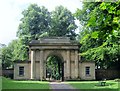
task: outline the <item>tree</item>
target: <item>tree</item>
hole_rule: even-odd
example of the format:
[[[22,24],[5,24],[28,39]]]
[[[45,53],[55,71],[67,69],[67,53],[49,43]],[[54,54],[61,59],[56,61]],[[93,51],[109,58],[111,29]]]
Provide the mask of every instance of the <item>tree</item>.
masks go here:
[[[62,6],[57,6],[59,7],[56,7],[54,11],[51,12],[51,19],[52,17],[51,25],[51,29],[49,33],[49,36],[60,36],[58,37],[62,36],[66,36],[72,38],[70,39],[75,39],[76,35],[75,30],[77,27],[74,20],[75,20],[75,19],[71,12],[67,9]]]
[[[2,68],[5,69],[11,67],[13,67],[13,62],[17,60],[23,60],[23,61],[28,59],[28,54],[26,50],[26,46],[22,44],[20,40],[16,39],[17,40],[13,40],[7,45],[9,46],[5,46],[1,48],[0,48],[2,63],[1,61],[2,65]]]
[[[89,3],[91,2],[84,3],[83,8],[83,10],[77,10],[77,13],[76,11],[75,15],[80,21],[81,25],[83,25],[83,29],[82,32],[80,32],[81,37],[80,42],[82,46],[81,47],[81,56],[85,58],[86,59],[91,60],[95,60],[96,64],[102,67],[103,68],[109,68],[115,64],[115,66],[119,68],[120,62],[120,51],[119,53],[120,47],[120,11],[120,1],[116,2],[113,2],[115,3],[109,2],[101,2]]]
[[[49,31],[50,27],[50,20],[51,22],[50,12],[48,12],[48,11],[44,6],[40,7],[39,6],[35,4],[31,4],[27,9],[22,12],[23,18],[21,19],[21,23],[19,25],[19,29],[17,33],[18,38],[19,36],[19,42],[21,42],[17,44],[19,45],[15,46],[19,48],[20,49],[15,51],[21,53],[23,53],[19,55],[20,54],[17,55],[15,54],[16,59],[18,55],[19,56],[18,58],[27,59],[28,61],[28,52],[29,50],[28,45],[31,40],[37,40],[41,37],[46,36],[48,36],[47,32]]]
[[[74,19],[75,21],[74,17],[71,12],[62,6],[57,7],[54,11],[50,13],[44,6],[40,7],[39,6],[35,4],[31,4],[29,7],[22,12],[23,17],[21,19],[21,23],[19,25],[17,33],[18,39],[16,40],[11,41],[7,46],[1,49],[2,53],[2,59],[4,67],[5,68],[9,67],[11,66],[13,61],[18,60],[28,60],[29,56],[28,54],[29,52],[29,46],[28,46],[30,41],[33,40],[37,40],[41,38],[41,37],[48,36],[59,36],[57,37],[63,36],[67,36],[72,38],[70,39],[75,39],[76,33],[75,35],[75,30],[77,26],[75,24]]]
[[[1,44],[0,42],[0,69],[2,69],[2,57],[3,55],[2,56],[3,47],[7,47],[6,46],[5,44]]]
[[[12,56],[10,48],[9,48],[5,46],[6,47],[4,47],[0,49],[1,55],[2,65],[2,69],[4,69],[9,68],[12,64],[12,59],[11,61],[12,57]]]
[[[42,35],[47,32],[49,31],[50,27],[50,20],[51,22],[50,14],[46,8],[44,6],[40,7],[39,6],[35,4],[31,4],[28,8],[29,9],[27,9],[22,12],[23,16],[22,20],[21,18],[21,23],[19,25],[19,29],[17,33],[17,36],[22,39],[23,42],[24,40],[24,44],[28,44],[31,40],[39,39],[41,36]]]
[[[72,38],[70,39],[75,39],[76,33],[75,35],[75,30],[77,26],[76,26],[74,21],[74,17],[73,17],[71,12],[62,6],[56,8],[55,11],[54,11],[50,13],[46,8],[42,6],[43,7],[40,7],[35,4],[31,4],[28,8],[29,9],[27,9],[22,12],[23,16],[22,20],[21,18],[21,23],[19,25],[19,29],[17,33],[17,35],[19,38],[21,44],[19,44],[24,46],[19,46],[22,48],[19,50],[24,49],[23,54],[24,56],[25,54],[25,57],[21,58],[24,59],[28,58],[28,55],[26,58],[26,53],[27,55],[29,50],[28,48],[28,45],[31,40],[37,40],[41,38],[41,37],[48,36],[59,36],[57,37],[64,36],[68,36]]]
[[[8,47],[12,46],[13,50],[12,51],[12,59],[13,61],[18,60],[23,60],[21,61],[28,60],[28,49],[27,51],[28,47],[29,46],[27,46],[23,43],[22,42],[20,39],[16,39],[18,40],[13,40],[8,46]]]

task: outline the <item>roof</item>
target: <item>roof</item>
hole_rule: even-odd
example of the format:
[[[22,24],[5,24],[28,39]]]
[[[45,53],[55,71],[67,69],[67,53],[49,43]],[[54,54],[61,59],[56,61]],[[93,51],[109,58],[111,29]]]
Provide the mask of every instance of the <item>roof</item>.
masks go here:
[[[14,63],[30,63],[32,61],[28,60],[15,60]]]
[[[57,44],[62,45],[80,45],[78,44],[80,43],[75,40],[70,40],[70,38],[68,37],[42,37],[44,38],[40,38],[39,40],[33,40],[28,44],[31,45],[46,45],[44,44],[50,45],[54,44],[55,45],[59,45]]]

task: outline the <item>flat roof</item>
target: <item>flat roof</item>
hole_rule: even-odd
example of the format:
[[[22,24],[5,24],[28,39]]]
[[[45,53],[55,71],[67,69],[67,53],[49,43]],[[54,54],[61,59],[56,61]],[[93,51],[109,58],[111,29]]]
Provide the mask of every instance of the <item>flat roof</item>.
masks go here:
[[[78,44],[80,43],[75,40],[70,40],[70,38],[68,37],[42,37],[44,38],[40,38],[39,40],[33,40],[28,44],[31,45],[80,45]]]

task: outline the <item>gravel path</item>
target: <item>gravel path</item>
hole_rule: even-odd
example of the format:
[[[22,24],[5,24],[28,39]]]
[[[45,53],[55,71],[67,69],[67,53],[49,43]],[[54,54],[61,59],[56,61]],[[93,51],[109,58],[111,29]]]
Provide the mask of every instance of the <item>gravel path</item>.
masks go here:
[[[50,86],[52,90],[53,91],[79,91],[77,90],[68,84],[67,84],[63,82],[50,82]]]

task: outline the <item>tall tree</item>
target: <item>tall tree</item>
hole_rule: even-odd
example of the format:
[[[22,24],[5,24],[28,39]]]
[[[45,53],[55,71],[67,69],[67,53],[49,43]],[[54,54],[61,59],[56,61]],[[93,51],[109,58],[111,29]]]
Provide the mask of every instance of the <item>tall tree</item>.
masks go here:
[[[44,6],[40,7],[36,4],[31,4],[27,9],[22,12],[23,18],[21,19],[21,23],[19,25],[19,29],[17,33],[18,38],[19,36],[19,42],[21,42],[16,44],[19,44],[15,47],[19,47],[19,50],[15,51],[20,53],[21,52],[23,53],[19,55],[15,54],[17,55],[15,55],[16,59],[18,55],[19,57],[17,58],[27,59],[28,59],[28,52],[29,50],[28,45],[31,40],[35,40],[39,39],[39,38],[44,36],[48,36],[47,32],[50,30],[50,22],[51,20],[50,13]]]
[[[40,7],[39,6],[35,4],[31,4],[27,9],[22,12],[23,18],[21,19],[21,23],[19,25],[19,29],[17,33],[18,37],[22,39],[26,44],[28,44],[30,40],[35,39],[39,39],[43,33],[47,33],[45,32],[49,31],[50,27],[50,20],[51,22],[50,14],[46,8],[44,6]]]
[[[113,2],[115,3],[109,2],[101,2],[89,3],[91,2],[84,3],[83,8],[83,10],[77,10],[76,14],[75,15],[80,21],[81,25],[83,25],[83,29],[81,33],[79,34],[82,36],[80,40],[81,45],[81,55],[85,58],[89,60],[95,60],[96,64],[104,68],[109,68],[113,65],[115,64],[117,68],[119,64],[120,66],[120,51],[119,53],[120,47],[120,11],[120,1],[116,2]]]
[[[51,19],[52,17],[51,25],[51,29],[49,33],[49,36],[67,36],[71,38],[71,39],[75,39],[76,33],[75,35],[75,30],[77,27],[74,20],[75,20],[75,19],[71,12],[67,9],[62,6],[57,6],[59,7],[56,7],[54,11],[51,12]]]
[[[57,7],[54,11],[50,13],[44,6],[40,7],[39,6],[35,4],[31,4],[27,9],[22,12],[23,18],[21,20],[21,24],[20,22],[19,27],[17,33],[18,38],[17,40],[13,40],[9,45],[1,49],[2,53],[2,59],[3,67],[6,68],[11,66],[13,61],[16,60],[28,60],[29,57],[28,53],[29,50],[28,45],[31,40],[37,40],[41,37],[46,36],[68,36],[72,38],[73,39],[75,38],[76,34],[75,35],[75,30],[77,26],[75,25],[74,18],[71,12],[62,6]]]

